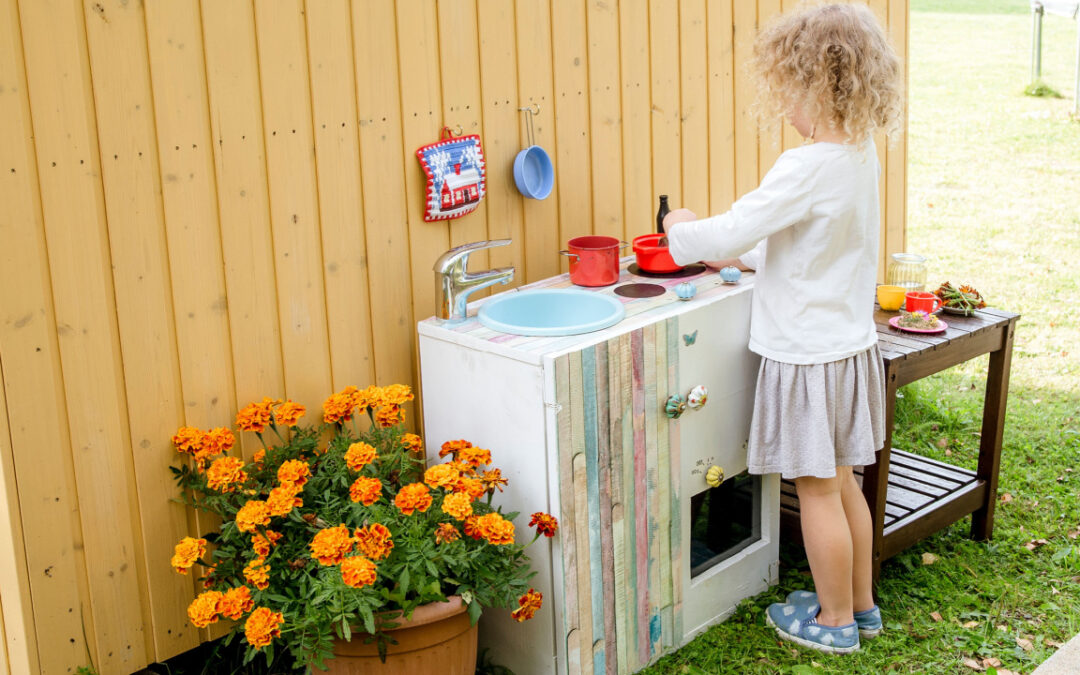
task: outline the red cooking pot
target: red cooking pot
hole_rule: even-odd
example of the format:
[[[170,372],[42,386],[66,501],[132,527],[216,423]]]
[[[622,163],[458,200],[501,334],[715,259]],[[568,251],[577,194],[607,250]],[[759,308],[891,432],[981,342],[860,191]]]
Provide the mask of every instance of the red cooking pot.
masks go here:
[[[660,273],[667,273],[680,271],[684,268],[674,262],[667,245],[660,246],[658,241],[666,235],[662,234],[649,234],[636,237],[633,241],[633,248],[638,266],[645,272]]]
[[[575,285],[591,287],[607,286],[616,283],[619,277],[619,252],[622,247],[629,246],[629,244],[610,236],[584,236],[571,239],[568,243],[568,250],[561,250],[561,254],[570,257],[569,270],[571,280]]]

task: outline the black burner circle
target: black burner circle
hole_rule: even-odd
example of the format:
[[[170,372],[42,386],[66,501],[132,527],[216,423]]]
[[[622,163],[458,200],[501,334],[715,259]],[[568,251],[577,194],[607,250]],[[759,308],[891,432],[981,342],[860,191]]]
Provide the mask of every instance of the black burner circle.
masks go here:
[[[680,278],[698,275],[706,269],[706,265],[699,263],[695,263],[687,266],[678,271],[662,273],[645,271],[640,268],[636,263],[632,263],[626,270],[632,275],[650,278]]]
[[[614,289],[614,293],[624,297],[635,298],[645,298],[658,296],[664,294],[667,290],[662,286],[657,284],[645,283],[630,283],[618,287]]]

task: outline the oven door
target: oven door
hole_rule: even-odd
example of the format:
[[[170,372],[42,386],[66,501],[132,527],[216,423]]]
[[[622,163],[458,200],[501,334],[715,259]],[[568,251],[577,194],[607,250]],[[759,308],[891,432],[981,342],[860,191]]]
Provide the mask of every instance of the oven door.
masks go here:
[[[681,477],[681,540],[683,544],[680,576],[683,587],[683,641],[731,614],[741,600],[764,590],[777,579],[779,509],[779,476],[750,476],[747,472],[746,454],[759,358],[748,349],[751,294],[748,290],[682,315],[679,321],[679,391],[685,397],[696,385],[704,385],[709,393],[704,407],[688,410],[674,423],[679,424]]]

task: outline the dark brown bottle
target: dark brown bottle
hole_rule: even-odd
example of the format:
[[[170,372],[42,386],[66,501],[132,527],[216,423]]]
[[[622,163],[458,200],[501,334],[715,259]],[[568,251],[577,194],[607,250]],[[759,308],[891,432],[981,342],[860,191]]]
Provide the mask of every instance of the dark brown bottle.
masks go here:
[[[664,234],[665,232],[663,224],[664,217],[670,212],[667,195],[660,195],[659,200],[660,200],[659,209],[656,216],[657,228],[657,233]]]

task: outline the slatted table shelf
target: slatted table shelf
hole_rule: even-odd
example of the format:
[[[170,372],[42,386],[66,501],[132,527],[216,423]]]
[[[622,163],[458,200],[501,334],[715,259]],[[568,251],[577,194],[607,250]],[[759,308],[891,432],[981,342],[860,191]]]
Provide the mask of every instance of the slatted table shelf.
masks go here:
[[[903,333],[887,323],[896,314],[876,308],[875,318],[886,377],[886,439],[875,464],[856,471],[874,521],[874,577],[878,576],[881,563],[919,540],[972,513],[971,537],[986,540],[992,536],[993,522],[1014,330],[1018,315],[989,307],[970,317],[943,315],[948,327],[944,333],[930,335]],[[895,403],[899,387],[986,353],[990,354],[984,403],[978,468],[974,471],[892,448]],[[798,500],[793,482],[783,480],[781,499],[782,528],[787,536],[801,541]]]

